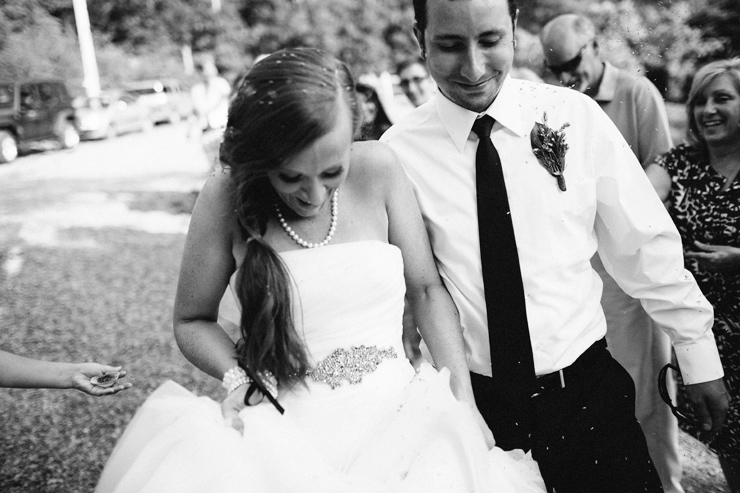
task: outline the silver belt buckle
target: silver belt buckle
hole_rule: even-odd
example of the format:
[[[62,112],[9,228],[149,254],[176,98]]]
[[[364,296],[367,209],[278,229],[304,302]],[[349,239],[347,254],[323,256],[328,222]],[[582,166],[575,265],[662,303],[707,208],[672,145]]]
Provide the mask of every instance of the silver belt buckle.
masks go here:
[[[557,371],[559,377],[561,389],[565,388],[565,384],[564,371],[563,369]],[[538,396],[541,395],[541,392],[534,392],[531,397],[533,398]]]

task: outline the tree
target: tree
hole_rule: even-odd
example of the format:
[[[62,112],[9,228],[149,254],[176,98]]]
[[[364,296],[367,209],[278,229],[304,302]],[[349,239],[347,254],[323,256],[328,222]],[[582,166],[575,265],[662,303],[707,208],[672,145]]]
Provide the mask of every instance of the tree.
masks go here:
[[[520,25],[526,26],[534,33],[538,33],[542,25],[557,15],[568,13],[579,13],[591,18],[600,32],[601,52],[611,63],[637,74],[643,74],[652,80],[668,100],[680,101],[684,98],[693,73],[703,61],[725,52],[723,47],[731,45],[732,35],[739,36],[731,27],[740,24],[740,3],[736,0],[718,0],[719,3],[702,0],[604,0],[597,2],[586,0],[520,0],[522,14]],[[719,23],[725,19],[735,19]],[[536,63],[534,68],[542,66]]]
[[[9,0],[0,9],[0,24],[2,28],[0,42],[0,73],[4,79],[37,78],[59,78],[67,81],[72,92],[81,92],[82,72],[76,34],[65,28],[62,23],[32,0],[25,1]]]
[[[181,48],[186,45],[194,52],[206,51],[214,55],[221,70],[242,75],[256,56],[285,47],[303,45],[323,48],[347,62],[355,74],[392,70],[399,60],[419,53],[412,34],[413,10],[410,0],[376,0],[372,2],[349,0],[224,0],[221,13],[212,12],[209,0],[87,0],[102,80],[111,86],[125,80],[149,77],[172,76],[187,79],[181,57]],[[576,12],[589,16],[603,32],[603,52],[616,65],[649,76],[670,99],[681,99],[696,67],[710,59],[740,55],[740,1],[734,0],[520,0],[519,26],[521,34],[515,61],[544,75],[541,50],[536,36],[544,23],[561,13]],[[0,4],[0,66],[6,76],[16,73],[64,74],[72,80],[79,80],[79,59],[71,0],[3,0]]]
[[[415,51],[411,34],[413,19],[410,2],[403,0],[378,0],[374,2],[358,2],[354,0],[335,0],[328,2],[321,0],[243,0],[239,11],[249,33],[249,42],[253,55],[272,52],[284,47],[301,45],[323,48],[347,62],[356,74],[391,69],[398,54],[393,52],[386,41],[389,26],[404,26],[408,33],[405,57]],[[400,33],[403,28],[395,30]],[[394,49],[404,45],[398,44]]]
[[[740,55],[740,6],[739,0],[714,0],[710,2],[694,0],[692,13],[686,22],[688,26],[701,31],[701,39],[705,41],[716,41],[715,49],[705,55],[701,62],[707,62],[713,59],[727,58]]]

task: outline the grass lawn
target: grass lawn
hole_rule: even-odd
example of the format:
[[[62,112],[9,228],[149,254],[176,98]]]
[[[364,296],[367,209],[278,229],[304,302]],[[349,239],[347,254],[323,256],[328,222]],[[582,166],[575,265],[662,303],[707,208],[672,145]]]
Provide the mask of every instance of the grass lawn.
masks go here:
[[[135,387],[115,396],[96,399],[76,391],[0,389],[0,407],[3,417],[0,423],[0,489],[3,493],[53,492],[91,492],[115,442],[143,400],[166,379],[173,379],[197,393],[220,397],[220,384],[193,367],[181,354],[173,338],[171,314],[183,240],[183,235],[156,235],[117,229],[101,230],[69,230],[60,248],[24,247],[22,275],[7,278],[0,269],[0,331],[3,349],[27,356],[50,360],[91,361],[124,365]],[[73,245],[92,245],[97,248],[80,248]],[[0,244],[0,252],[7,252],[7,245]]]

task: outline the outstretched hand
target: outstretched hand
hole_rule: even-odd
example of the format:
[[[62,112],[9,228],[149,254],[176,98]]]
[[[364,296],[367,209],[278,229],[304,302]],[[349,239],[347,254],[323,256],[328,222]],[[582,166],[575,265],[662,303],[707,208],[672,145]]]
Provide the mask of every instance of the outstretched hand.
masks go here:
[[[723,245],[713,245],[695,241],[694,245],[701,251],[685,252],[685,258],[697,260],[701,266],[710,271],[731,272],[735,272],[740,271],[740,248]]]
[[[700,428],[700,438],[705,441],[709,441],[717,434],[724,424],[726,414],[729,407],[730,397],[722,379],[719,379],[702,383],[687,385],[685,387],[689,400],[694,410],[699,422],[697,423]]]
[[[71,377],[71,387],[93,396],[99,396],[112,395],[129,388],[133,386],[130,382],[120,383],[118,380],[125,377],[127,373],[121,366],[116,367],[94,363],[81,363],[75,365]],[[100,378],[112,374],[118,374],[111,385],[107,386],[100,385],[93,383],[92,379],[96,377]]]

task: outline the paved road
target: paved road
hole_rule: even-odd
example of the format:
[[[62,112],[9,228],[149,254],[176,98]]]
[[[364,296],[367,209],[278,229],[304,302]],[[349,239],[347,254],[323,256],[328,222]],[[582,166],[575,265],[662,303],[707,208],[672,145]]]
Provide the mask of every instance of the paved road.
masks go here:
[[[148,209],[138,204],[144,196],[151,197],[168,193],[181,194],[199,189],[208,173],[209,165],[198,141],[186,138],[185,124],[159,126],[149,132],[130,134],[109,140],[83,142],[73,151],[50,151],[24,156],[10,165],[0,165],[0,239],[11,240],[17,238],[19,247],[23,248],[23,243],[52,246],[61,241],[60,231],[77,227],[97,228],[118,227],[149,232],[177,233],[186,231],[188,215]]]

